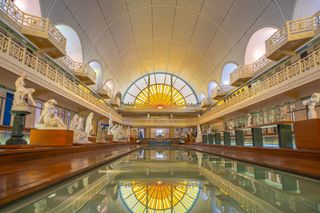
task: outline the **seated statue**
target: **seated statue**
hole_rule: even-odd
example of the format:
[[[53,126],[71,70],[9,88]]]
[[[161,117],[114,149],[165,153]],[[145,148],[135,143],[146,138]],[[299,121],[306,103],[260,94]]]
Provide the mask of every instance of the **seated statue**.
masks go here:
[[[316,104],[319,102],[320,102],[320,93],[313,93],[313,94],[310,98],[310,99],[303,101],[303,105],[308,107],[308,119],[316,119],[317,117],[317,113],[315,109]]]
[[[73,138],[74,143],[91,143],[88,139],[88,138],[90,135],[88,132],[84,130],[83,125],[84,122],[82,117],[80,117],[76,114],[77,115],[74,115],[71,121],[69,129],[74,131],[74,140]],[[90,113],[87,119],[87,122],[85,123],[90,123],[92,124],[92,118],[93,114],[93,112],[91,116]],[[90,125],[87,124],[88,128],[89,129],[85,128],[90,132],[92,129],[92,125],[90,130]]]
[[[53,99],[49,99],[44,105],[44,107],[42,111],[37,125],[36,124],[36,128],[43,129],[66,129],[66,126],[60,118],[54,114],[55,109],[55,105],[58,103]]]
[[[25,111],[29,112],[30,110],[28,106],[28,104],[32,106],[36,106],[36,104],[32,96],[32,92],[33,94],[35,90],[31,88],[25,88],[25,84],[24,79],[26,78],[26,74],[24,72],[15,82],[15,84],[16,90],[14,94],[14,98],[12,107],[12,111]],[[28,100],[28,103],[25,101]]]

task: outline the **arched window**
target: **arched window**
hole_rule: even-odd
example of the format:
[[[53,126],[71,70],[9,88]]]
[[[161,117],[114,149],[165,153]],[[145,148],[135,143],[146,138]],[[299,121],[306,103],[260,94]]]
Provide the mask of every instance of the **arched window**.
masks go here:
[[[199,102],[203,101],[206,97],[206,96],[202,91],[199,95]]]
[[[211,98],[212,97],[212,93],[213,89],[217,87],[218,85],[215,81],[211,81],[208,85],[208,97]]]
[[[159,72],[155,72],[157,73],[147,74],[141,77],[132,83],[127,90],[124,95],[123,102],[126,104],[131,104],[138,108],[153,108],[160,109],[172,107],[185,107],[191,104],[198,104],[198,99],[194,91],[187,82],[178,76],[169,73]]]
[[[36,16],[41,17],[41,10],[39,0],[14,0],[14,3],[18,8],[27,13]]]
[[[76,31],[72,28],[66,25],[60,24],[58,25],[56,25],[56,27],[62,34],[67,40],[66,48],[66,52],[69,57],[75,61],[78,62],[82,63],[83,61],[83,55],[82,48],[81,44],[80,39]]]
[[[234,63],[228,63],[226,64],[225,64],[222,70],[221,81],[221,86],[226,85],[230,85],[230,73],[235,70],[238,66]]]
[[[113,93],[114,84],[113,80],[110,79],[108,80],[104,83],[104,87],[105,89],[110,91],[112,95]]]
[[[251,64],[253,63],[262,57],[266,52],[265,41],[273,35],[277,30],[276,28],[269,27],[265,27],[255,32],[251,37],[247,45],[245,53],[245,64]]]
[[[320,0],[297,0],[295,6],[294,12],[293,15],[293,19],[298,19],[311,16],[313,15],[320,10]]]
[[[89,65],[96,73],[96,89],[100,88],[102,85],[103,76],[102,75],[102,68],[99,62],[95,61],[93,61],[89,63]]]

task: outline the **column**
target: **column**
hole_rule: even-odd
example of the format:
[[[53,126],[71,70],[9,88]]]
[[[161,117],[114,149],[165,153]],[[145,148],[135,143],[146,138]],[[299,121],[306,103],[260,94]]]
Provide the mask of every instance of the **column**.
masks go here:
[[[263,147],[263,139],[262,128],[252,128],[252,135],[253,147]]]
[[[288,124],[278,124],[277,126],[277,130],[279,143],[279,147],[282,148],[292,148],[293,146],[292,128],[292,125]]]
[[[224,145],[229,145],[230,147],[231,143],[231,136],[230,132],[223,132],[224,140]]]
[[[220,145],[221,145],[221,134],[217,132],[215,134],[215,144]]]
[[[210,144],[214,144],[214,134],[213,133],[209,133],[208,136],[208,143]]]
[[[236,142],[236,146],[244,146],[244,135],[242,130],[235,130],[235,136]]]

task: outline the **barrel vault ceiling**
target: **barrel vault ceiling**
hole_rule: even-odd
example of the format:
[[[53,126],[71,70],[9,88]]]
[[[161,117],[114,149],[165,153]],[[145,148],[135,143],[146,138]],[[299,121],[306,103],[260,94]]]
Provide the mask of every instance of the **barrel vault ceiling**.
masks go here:
[[[85,63],[96,58],[102,64],[104,71],[104,80],[111,78],[116,82],[118,91],[124,92],[131,82],[143,74],[155,71],[163,71],[178,74],[190,84],[197,92],[206,91],[208,82],[215,80],[219,82],[222,66],[227,62],[243,63],[245,48],[250,36],[257,30],[266,26],[281,26],[286,19],[291,19],[296,0],[40,0],[41,4],[42,16],[47,17],[54,23],[63,23],[72,27],[78,32],[82,45]]]

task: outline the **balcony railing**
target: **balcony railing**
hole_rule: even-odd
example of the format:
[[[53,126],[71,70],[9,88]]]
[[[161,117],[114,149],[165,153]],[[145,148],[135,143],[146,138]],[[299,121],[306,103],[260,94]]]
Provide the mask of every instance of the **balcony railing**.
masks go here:
[[[150,118],[124,118],[124,122],[126,123],[130,123],[132,125],[138,124],[137,125],[141,124],[148,125],[148,124],[153,125],[151,124],[158,125],[168,126],[173,125],[181,125],[185,126],[188,125],[193,126],[197,125],[198,120],[197,118],[185,119],[168,119]]]
[[[220,87],[217,86],[217,87],[213,89],[212,94],[212,99],[216,100],[220,100],[221,99],[228,93],[229,93],[232,88],[231,86],[227,85],[223,85]]]
[[[320,11],[313,15],[313,16],[296,20],[288,21],[286,23],[282,28],[273,34],[270,38],[266,40],[266,46],[267,58],[275,61],[280,59],[284,57],[289,53],[293,51],[309,40],[313,37],[319,32],[320,20]]]
[[[212,113],[216,113],[220,112],[241,102],[245,101],[249,98],[260,95],[260,94],[265,92],[272,88],[276,87],[280,84],[284,84],[293,78],[295,78],[311,69],[311,68],[315,68],[320,69],[320,49],[315,50],[306,57],[297,61],[289,66],[288,66],[281,70],[268,77],[263,80],[255,82],[249,87],[244,87],[238,92],[233,93],[213,106],[210,110]]]
[[[10,0],[1,0],[0,5],[0,11],[4,13],[9,19],[8,21],[14,24],[18,27],[20,31],[40,48],[44,48],[50,56],[57,58],[54,56],[60,57],[65,55],[66,45],[66,39],[55,26],[51,24],[47,18],[40,17],[36,16],[26,13],[21,10]],[[44,40],[47,39],[58,49],[59,53],[52,51],[52,48],[46,49],[48,48],[47,43],[45,46]]]
[[[112,98],[112,91],[109,87],[105,86],[104,87],[98,88],[97,92],[98,92],[99,95],[103,98],[108,99]]]
[[[200,109],[200,105],[198,104],[187,104],[185,105],[179,105],[164,107],[163,110],[184,110],[196,110]],[[155,110],[155,108],[149,107],[148,106],[144,107],[138,106],[134,104],[129,104],[121,103],[121,109],[124,110],[128,109],[129,110],[143,109],[144,110]]]
[[[67,55],[66,56],[59,59],[62,63],[64,65],[69,69],[83,82],[88,85],[91,85],[96,83],[96,72],[87,64],[80,63],[75,61]]]
[[[110,111],[110,106],[99,97],[97,96],[84,86],[79,83],[72,80],[68,76],[60,73],[57,69],[26,50],[26,48],[20,46],[20,45],[13,41],[8,37],[0,33],[0,55],[4,54],[10,57],[27,68],[31,69],[36,72],[42,76],[47,78],[48,81],[54,82],[60,85],[64,89],[77,95],[100,108],[107,113],[111,112]]]
[[[251,64],[240,65],[239,67],[230,74],[230,84],[233,86],[240,86],[246,82],[259,73],[262,69],[263,68],[271,62],[271,60],[267,59],[265,55],[263,56],[255,62]]]
[[[205,98],[201,101],[200,106],[202,108],[207,108],[211,105],[213,104],[213,100],[210,98]]]

